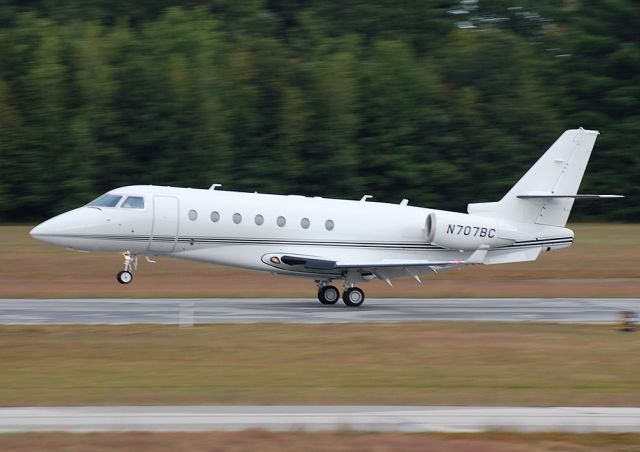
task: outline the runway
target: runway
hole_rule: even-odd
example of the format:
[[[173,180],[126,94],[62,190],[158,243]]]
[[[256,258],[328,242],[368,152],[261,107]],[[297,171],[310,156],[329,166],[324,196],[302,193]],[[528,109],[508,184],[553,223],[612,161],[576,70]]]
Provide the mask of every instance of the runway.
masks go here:
[[[640,432],[640,408],[578,407],[531,408],[523,407],[440,407],[398,406],[166,406],[154,407],[132,406],[110,407],[46,407],[0,408],[0,432],[53,431],[83,432],[98,431],[170,431],[241,430],[253,428],[277,431],[304,431],[337,430],[423,432],[472,432],[495,431],[524,432],[569,432],[573,433],[604,432],[626,433]]]
[[[640,311],[640,299],[370,299],[360,308],[350,308],[341,303],[328,306],[321,305],[317,300],[282,299],[43,299],[0,299],[0,324],[131,324],[135,323],[152,324],[282,323],[335,323],[453,321],[545,322],[558,323],[611,323],[620,321],[621,311],[626,310]]]

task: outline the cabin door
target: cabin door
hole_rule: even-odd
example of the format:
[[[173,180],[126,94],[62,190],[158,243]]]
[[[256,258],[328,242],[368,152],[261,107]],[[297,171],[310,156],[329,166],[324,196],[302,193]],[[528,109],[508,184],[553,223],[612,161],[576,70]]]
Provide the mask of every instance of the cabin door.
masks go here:
[[[152,233],[149,248],[149,252],[165,253],[169,253],[173,251],[175,247],[178,231],[178,221],[179,203],[177,197],[161,196],[153,196],[153,216]]]

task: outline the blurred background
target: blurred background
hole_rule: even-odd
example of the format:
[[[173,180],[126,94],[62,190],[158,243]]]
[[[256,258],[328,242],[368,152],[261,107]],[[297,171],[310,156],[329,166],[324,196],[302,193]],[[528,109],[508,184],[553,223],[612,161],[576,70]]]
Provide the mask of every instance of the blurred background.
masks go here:
[[[464,211],[468,202],[497,201],[565,129],[582,127],[601,131],[580,191],[584,193],[621,193],[626,199],[580,202],[572,213],[577,245],[534,262],[441,273],[420,285],[408,277],[389,287],[379,280],[366,288],[371,297],[451,298],[456,297],[624,297],[636,300],[640,291],[640,134],[640,0],[0,0],[0,298],[65,298],[180,297],[195,298],[244,297],[309,299],[316,292],[308,281],[159,258],[157,267],[144,262],[134,285],[122,286],[112,277],[122,265],[121,255],[81,254],[42,244],[27,235],[31,224],[86,203],[107,190],[134,183],[205,188],[219,182],[223,189],[358,199],[366,193],[381,201]],[[519,323],[421,323],[288,325],[272,324],[213,325],[182,329],[172,325],[0,325],[0,406],[94,405],[289,404],[560,406],[640,406],[640,334],[620,334],[613,325],[538,324],[527,309]],[[547,450],[615,450],[638,450],[638,436],[580,436],[577,445],[561,447],[555,438]],[[37,435],[0,435],[0,450],[59,450],[60,433]],[[332,449],[318,437],[301,436],[304,445],[287,438],[267,448],[264,431],[238,432],[257,439],[234,450]],[[226,440],[208,439],[201,448],[185,433],[186,443],[158,434],[158,450],[206,450]],[[101,435],[70,436],[68,450],[97,450]],[[514,450],[514,436],[507,437],[508,444],[472,448],[467,432],[464,441],[440,450]],[[149,450],[129,433],[112,440],[110,450]],[[41,312],[4,308],[9,319],[41,319]],[[376,434],[359,450],[384,449],[383,436]],[[336,441],[344,445],[354,433],[341,428]],[[423,437],[412,434],[421,443],[414,450],[430,448]],[[587,299],[583,310],[599,309]],[[385,450],[409,450],[405,443]],[[41,447],[24,446],[32,437]],[[159,312],[174,316],[169,306]]]
[[[462,0],[369,0],[365,1],[235,0],[4,0],[0,5],[0,222],[37,221],[77,206],[114,187],[131,184],[177,185],[204,188],[220,182],[225,189],[355,198],[367,192],[380,201],[396,202],[409,197],[411,204],[464,211],[467,202],[497,200],[565,129],[582,126],[602,131],[581,189],[585,193],[623,193],[625,201],[580,204],[572,220],[640,221],[638,173],[640,166],[640,4],[635,0]]]

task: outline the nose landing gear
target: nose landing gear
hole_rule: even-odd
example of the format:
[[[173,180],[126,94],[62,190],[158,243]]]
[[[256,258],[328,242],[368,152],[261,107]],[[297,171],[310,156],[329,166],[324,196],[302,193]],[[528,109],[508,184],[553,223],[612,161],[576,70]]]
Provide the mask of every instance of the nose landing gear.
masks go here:
[[[132,281],[133,277],[131,272],[127,271],[119,271],[116,277],[117,281],[121,284],[128,284]]]
[[[137,269],[137,255],[127,251],[123,253],[124,261],[124,270],[119,272],[116,277],[117,281],[121,284],[128,284],[133,280],[132,271]]]

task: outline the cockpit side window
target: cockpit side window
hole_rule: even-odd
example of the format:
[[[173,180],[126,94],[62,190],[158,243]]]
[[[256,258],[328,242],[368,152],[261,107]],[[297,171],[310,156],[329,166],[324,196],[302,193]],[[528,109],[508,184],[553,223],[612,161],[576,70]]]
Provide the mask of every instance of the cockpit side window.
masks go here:
[[[87,206],[92,207],[115,207],[121,199],[123,197],[119,195],[108,194],[104,194],[88,204]]]
[[[140,209],[144,209],[144,199],[143,197],[135,196],[129,196],[124,202],[121,207],[124,208]]]

